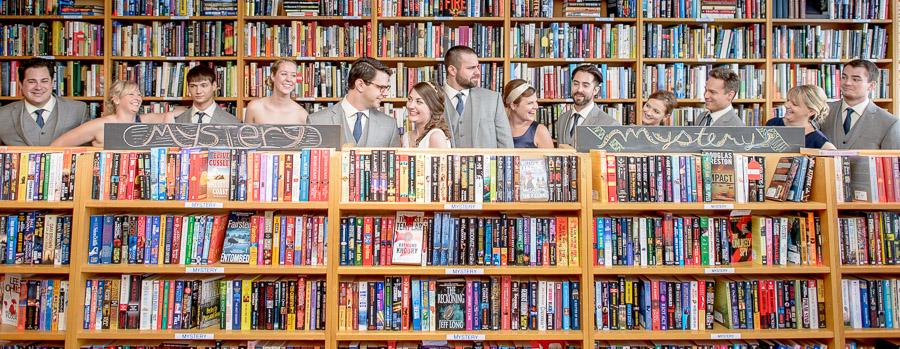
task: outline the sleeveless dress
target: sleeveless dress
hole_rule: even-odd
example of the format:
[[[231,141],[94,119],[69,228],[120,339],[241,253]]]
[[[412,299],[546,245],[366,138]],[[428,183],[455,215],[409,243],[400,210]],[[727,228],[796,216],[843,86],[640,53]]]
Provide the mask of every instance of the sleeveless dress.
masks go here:
[[[805,147],[808,148],[819,149],[827,143],[831,141],[816,127],[815,131],[805,135]],[[768,120],[765,126],[785,126],[783,119],[779,117]]]
[[[514,145],[515,148],[537,148],[534,142],[535,133],[539,123],[534,120],[529,127],[523,135],[517,137],[513,137]]]
[[[429,144],[427,140],[431,137],[433,133],[440,133],[444,135],[442,130],[435,128],[428,132],[420,143],[416,148],[421,149],[429,149]],[[407,148],[412,147],[410,143],[416,140],[409,140],[409,133],[406,133],[402,138],[402,147]],[[449,147],[450,142],[449,138],[444,137],[446,138]]]

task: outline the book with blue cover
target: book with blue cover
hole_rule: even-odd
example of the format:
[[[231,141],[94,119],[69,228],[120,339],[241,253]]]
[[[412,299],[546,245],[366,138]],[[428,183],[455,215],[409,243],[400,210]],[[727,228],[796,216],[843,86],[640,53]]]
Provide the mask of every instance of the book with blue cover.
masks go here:
[[[232,211],[229,215],[222,250],[221,263],[250,263],[250,258],[251,218],[255,212],[239,211]]]

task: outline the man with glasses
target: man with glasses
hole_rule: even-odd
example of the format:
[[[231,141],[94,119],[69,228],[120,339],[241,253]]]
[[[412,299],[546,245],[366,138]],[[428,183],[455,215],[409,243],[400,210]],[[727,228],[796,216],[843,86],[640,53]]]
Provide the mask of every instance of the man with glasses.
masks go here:
[[[310,115],[308,124],[331,124],[342,125],[342,143],[351,143],[358,147],[401,147],[397,124],[393,118],[377,110],[381,103],[382,99],[386,97],[389,87],[390,68],[375,59],[368,57],[363,57],[353,62],[348,77],[348,91],[344,98],[338,103]]]
[[[509,121],[499,93],[479,87],[481,74],[477,54],[473,49],[465,46],[454,46],[445,53],[446,75],[446,84],[443,88],[446,94],[445,103],[445,115],[449,123],[452,135],[451,142],[453,148],[514,148]]]

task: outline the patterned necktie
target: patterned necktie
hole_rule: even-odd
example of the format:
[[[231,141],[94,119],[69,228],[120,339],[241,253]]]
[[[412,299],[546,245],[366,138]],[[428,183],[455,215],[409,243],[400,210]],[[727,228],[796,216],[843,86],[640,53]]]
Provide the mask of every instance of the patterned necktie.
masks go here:
[[[853,109],[848,107],[845,119],[843,124],[843,128],[845,135],[850,133],[852,119]]]
[[[570,131],[570,137],[574,137],[575,128],[578,124],[581,117],[582,116],[578,113],[574,113],[574,121],[572,127]]]
[[[203,123],[203,119],[206,114],[202,111],[198,111],[197,113],[198,119],[197,117],[197,122],[198,124],[202,124]]]
[[[353,132],[353,136],[356,142],[358,143],[361,136],[362,130],[362,128],[361,121],[364,116],[364,112],[358,112],[357,115],[356,121],[354,125]]]
[[[43,112],[45,112],[45,110],[43,109],[37,109],[36,111],[35,109],[36,118],[35,120],[37,124],[40,128],[43,128],[45,123],[44,119],[42,116]]]
[[[462,115],[464,108],[464,94],[460,92],[456,96],[458,100],[458,102],[456,106],[456,110],[460,116],[461,115]]]
[[[705,126],[710,126],[712,117],[711,118],[711,113],[709,113],[706,115],[706,119]]]

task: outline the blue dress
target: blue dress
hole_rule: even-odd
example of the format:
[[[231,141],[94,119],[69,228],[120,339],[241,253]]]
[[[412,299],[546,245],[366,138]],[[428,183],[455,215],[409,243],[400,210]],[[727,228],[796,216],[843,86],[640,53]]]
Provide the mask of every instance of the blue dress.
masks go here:
[[[515,148],[537,148],[534,142],[535,133],[539,123],[534,120],[524,134],[518,137],[513,137],[514,145]]]
[[[808,148],[820,149],[823,146],[830,141],[817,127],[816,130],[813,132],[806,134],[805,139],[805,147]],[[783,118],[778,117],[768,120],[765,126],[785,126]]]

